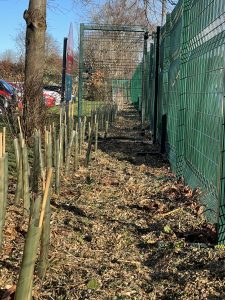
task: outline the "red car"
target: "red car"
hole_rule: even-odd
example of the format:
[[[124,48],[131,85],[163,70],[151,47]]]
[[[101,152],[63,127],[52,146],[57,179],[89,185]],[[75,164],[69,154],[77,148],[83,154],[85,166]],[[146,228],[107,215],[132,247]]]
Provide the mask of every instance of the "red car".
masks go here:
[[[16,83],[12,82],[11,84],[17,91],[18,108],[19,107],[21,110],[23,107],[22,101],[23,95],[23,82]],[[46,107],[51,107],[55,106],[56,100],[51,94],[52,93],[45,90],[43,92],[43,100],[45,104]]]
[[[0,80],[0,108],[6,108],[10,106],[8,105],[15,103],[17,101],[17,97],[15,88],[7,82],[4,80]]]
[[[56,99],[54,98],[56,97],[54,97],[47,92],[49,91],[43,91],[43,96],[45,103],[46,107],[51,107],[55,106]]]

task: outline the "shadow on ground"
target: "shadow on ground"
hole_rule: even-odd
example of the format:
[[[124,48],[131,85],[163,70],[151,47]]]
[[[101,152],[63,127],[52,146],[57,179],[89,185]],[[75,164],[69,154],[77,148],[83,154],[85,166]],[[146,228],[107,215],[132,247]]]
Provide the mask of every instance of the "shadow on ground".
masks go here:
[[[128,109],[119,113],[118,117],[117,122],[112,125],[110,129],[110,136],[105,140],[103,139],[99,141],[99,149],[117,159],[121,161],[125,160],[135,165],[141,165],[143,164],[147,166],[159,168],[164,167],[167,163],[164,157],[160,154],[160,147],[156,144],[152,145],[150,130],[142,130],[140,120],[139,114],[132,106]]]

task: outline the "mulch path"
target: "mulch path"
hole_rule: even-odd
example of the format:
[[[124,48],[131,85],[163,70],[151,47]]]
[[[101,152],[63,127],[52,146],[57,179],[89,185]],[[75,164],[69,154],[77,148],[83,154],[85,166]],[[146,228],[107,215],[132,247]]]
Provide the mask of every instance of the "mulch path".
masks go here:
[[[109,300],[174,299],[225,299],[225,250],[214,247],[216,235],[214,226],[206,222],[204,215],[204,209],[199,202],[200,190],[192,191],[171,173],[168,162],[159,153],[159,148],[149,142],[150,135],[149,131],[141,131],[137,114],[129,105],[126,111],[120,114],[116,123],[110,129],[109,136],[115,139],[100,140],[98,152],[92,154],[92,161],[87,169],[81,161],[79,170],[75,173],[71,170],[70,176],[63,179],[62,189],[59,197],[53,195],[51,201],[52,214],[51,221],[51,244],[49,256],[49,266],[46,277],[41,283],[35,274],[33,299]],[[17,282],[26,231],[22,209],[13,205],[13,197],[11,193],[6,219],[4,247],[0,256],[0,296]],[[124,137],[118,140],[114,137]]]

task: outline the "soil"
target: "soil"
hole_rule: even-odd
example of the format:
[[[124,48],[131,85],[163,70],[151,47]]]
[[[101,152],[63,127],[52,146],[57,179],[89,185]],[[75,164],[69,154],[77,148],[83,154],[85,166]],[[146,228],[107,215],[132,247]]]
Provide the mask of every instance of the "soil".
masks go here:
[[[147,130],[141,130],[138,113],[129,106],[117,117],[117,122],[110,127],[108,139],[100,139],[98,152],[92,152],[92,159],[88,168],[84,167],[85,150],[81,158],[79,170],[75,173],[71,167],[70,175],[66,178],[62,176],[62,187],[60,196],[53,195],[51,201],[51,243],[49,255],[49,267],[45,278],[42,282],[35,274],[34,281],[33,299],[109,300],[182,299],[225,299],[225,252],[223,247],[215,247],[216,239],[216,228],[205,221],[204,210],[199,201],[201,192],[197,189],[193,191],[173,174],[165,157],[161,156],[159,147],[151,143],[151,133]],[[7,211],[4,235],[4,244],[0,256],[0,298],[7,292],[6,299],[10,299],[10,291],[14,292],[19,272],[27,227],[22,209],[14,204],[14,196],[15,186],[12,180],[9,190],[10,199]]]

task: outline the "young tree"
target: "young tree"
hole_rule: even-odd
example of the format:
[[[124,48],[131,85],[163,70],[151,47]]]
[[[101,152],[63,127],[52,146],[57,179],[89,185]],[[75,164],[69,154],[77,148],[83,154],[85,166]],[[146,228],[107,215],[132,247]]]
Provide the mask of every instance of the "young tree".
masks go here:
[[[35,128],[40,128],[44,123],[44,118],[45,114],[42,95],[43,91],[44,62],[45,58],[45,43],[46,21],[46,0],[30,0],[28,10],[25,10],[24,14],[24,18],[26,22],[26,43],[25,66],[24,100],[23,119],[23,126],[25,135],[28,139],[31,135]]]

